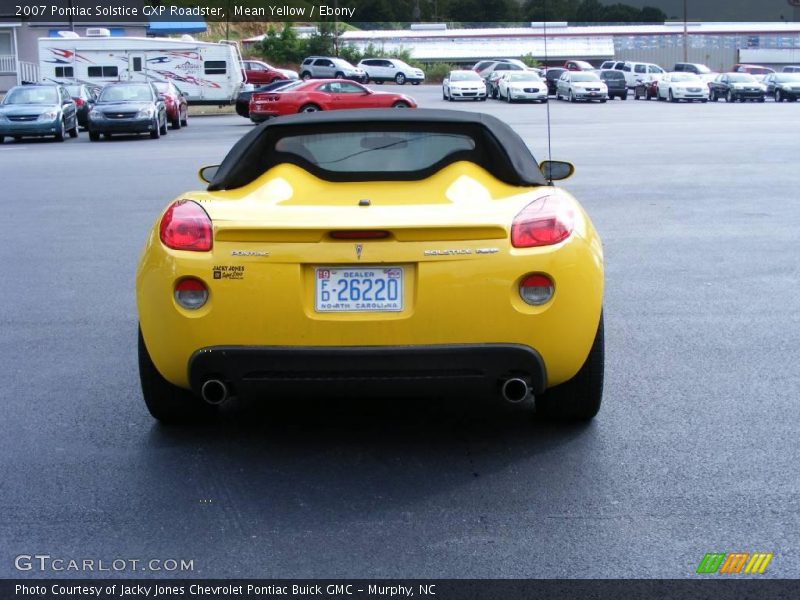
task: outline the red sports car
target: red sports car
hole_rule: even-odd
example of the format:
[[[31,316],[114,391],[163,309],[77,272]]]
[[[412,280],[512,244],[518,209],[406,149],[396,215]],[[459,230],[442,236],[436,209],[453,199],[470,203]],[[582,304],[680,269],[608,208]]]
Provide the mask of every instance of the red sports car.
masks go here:
[[[167,114],[167,120],[170,122],[173,129],[179,129],[183,126],[188,126],[188,103],[186,98],[180,90],[170,81],[154,82],[153,83],[165,103]]]
[[[250,118],[255,122],[260,122],[272,117],[303,112],[314,112],[322,110],[355,109],[364,108],[417,108],[417,102],[407,95],[387,92],[376,92],[363,85],[351,81],[339,79],[306,80],[275,92],[257,92],[252,95],[249,107]]]

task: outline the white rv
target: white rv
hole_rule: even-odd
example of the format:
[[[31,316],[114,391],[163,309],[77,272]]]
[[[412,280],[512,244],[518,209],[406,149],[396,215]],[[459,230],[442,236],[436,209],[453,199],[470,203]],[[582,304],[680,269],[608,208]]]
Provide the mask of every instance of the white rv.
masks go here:
[[[234,44],[199,42],[186,35],[181,39],[125,37],[110,37],[104,29],[90,30],[88,37],[80,37],[72,32],[60,32],[60,37],[40,38],[38,42],[40,76],[43,81],[76,82],[99,85],[117,81],[172,81],[184,94],[190,104],[225,104],[234,102],[244,81],[238,47]]]

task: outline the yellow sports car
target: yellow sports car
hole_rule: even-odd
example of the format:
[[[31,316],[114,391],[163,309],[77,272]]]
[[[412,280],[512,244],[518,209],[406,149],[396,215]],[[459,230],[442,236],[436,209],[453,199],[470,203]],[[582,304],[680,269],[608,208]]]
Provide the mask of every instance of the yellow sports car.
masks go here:
[[[372,109],[289,116],[269,121],[246,135],[233,147],[221,165],[200,170],[208,190],[183,193],[159,217],[147,241],[137,273],[140,375],[144,399],[153,417],[165,422],[182,422],[204,415],[233,396],[402,397],[450,394],[491,395],[513,403],[534,401],[539,414],[585,420],[597,414],[602,398],[604,359],[602,307],[603,257],[599,236],[577,200],[551,182],[572,175],[573,165],[553,160],[538,164],[521,138],[506,123],[488,115],[456,111]]]

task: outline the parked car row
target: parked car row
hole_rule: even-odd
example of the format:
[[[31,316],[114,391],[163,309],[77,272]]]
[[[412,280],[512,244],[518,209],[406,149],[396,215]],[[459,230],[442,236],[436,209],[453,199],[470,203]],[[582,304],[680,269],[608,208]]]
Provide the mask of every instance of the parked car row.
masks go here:
[[[169,126],[176,130],[188,125],[188,103],[183,93],[170,81],[160,82],[116,82],[107,84],[101,88],[80,83],[66,85],[49,83],[21,85],[11,89],[0,104],[0,143],[8,136],[18,140],[24,137],[42,137],[53,136],[56,141],[63,141],[66,133],[73,138],[78,138],[80,128],[87,130],[91,141],[98,141],[102,136],[109,137],[114,134],[127,134],[148,133],[154,140],[166,134]]]

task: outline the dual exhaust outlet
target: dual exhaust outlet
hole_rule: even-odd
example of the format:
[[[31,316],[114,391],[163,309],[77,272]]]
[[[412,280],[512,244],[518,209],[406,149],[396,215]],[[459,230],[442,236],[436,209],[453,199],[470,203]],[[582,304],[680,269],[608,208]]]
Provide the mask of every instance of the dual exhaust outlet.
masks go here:
[[[204,382],[201,388],[201,398],[207,403],[213,405],[222,405],[230,396],[230,391],[226,383],[218,379],[209,379]]]
[[[514,404],[520,403],[530,395],[531,389],[530,383],[521,377],[512,377],[502,381],[501,391],[503,399],[508,402]],[[207,403],[213,405],[221,405],[229,399],[230,395],[230,389],[224,381],[217,379],[209,379],[204,382],[201,388],[201,395],[203,400]]]
[[[528,381],[520,377],[512,377],[503,381],[501,388],[501,391],[503,399],[512,404],[518,404],[527,398],[531,392],[531,386]]]

